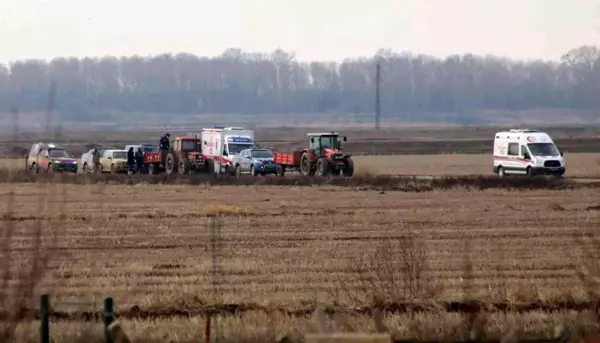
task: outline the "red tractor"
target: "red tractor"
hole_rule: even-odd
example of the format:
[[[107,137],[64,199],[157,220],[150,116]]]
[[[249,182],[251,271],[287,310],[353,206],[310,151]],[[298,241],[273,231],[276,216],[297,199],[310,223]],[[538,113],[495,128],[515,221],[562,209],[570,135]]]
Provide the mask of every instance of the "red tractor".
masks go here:
[[[316,176],[338,175],[342,175],[346,177],[351,177],[354,173],[354,165],[351,156],[342,152],[341,141],[337,132],[331,132],[329,133],[308,133],[309,144],[308,149],[299,150],[291,153],[283,153],[275,152],[274,159],[277,169],[277,175],[282,176],[289,170],[299,171],[302,175],[309,176],[318,175]],[[344,143],[347,139],[344,135],[343,139]]]
[[[201,151],[201,139],[198,137],[177,137],[171,142],[169,150],[162,150],[151,152],[146,152],[144,156],[145,170],[150,174],[156,174],[164,170],[168,174],[178,173],[182,175],[190,173],[192,171],[205,171],[205,163]]]

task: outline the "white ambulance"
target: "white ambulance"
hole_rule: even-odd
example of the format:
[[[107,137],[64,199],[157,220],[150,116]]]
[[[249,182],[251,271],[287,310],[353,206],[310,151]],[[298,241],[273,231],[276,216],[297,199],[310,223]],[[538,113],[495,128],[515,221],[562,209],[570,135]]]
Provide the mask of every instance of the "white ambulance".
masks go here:
[[[254,131],[245,129],[241,127],[215,127],[213,128],[203,128],[201,133],[202,137],[202,154],[208,165],[214,165],[214,173],[234,173],[235,169],[232,162],[233,157],[242,150],[254,147]]]
[[[538,130],[522,129],[512,129],[508,131],[498,132],[495,135],[493,150],[493,171],[502,177],[512,174],[520,174],[530,176],[543,174],[546,175],[553,175],[559,177],[563,175],[566,169],[563,154],[556,146],[548,134]]]

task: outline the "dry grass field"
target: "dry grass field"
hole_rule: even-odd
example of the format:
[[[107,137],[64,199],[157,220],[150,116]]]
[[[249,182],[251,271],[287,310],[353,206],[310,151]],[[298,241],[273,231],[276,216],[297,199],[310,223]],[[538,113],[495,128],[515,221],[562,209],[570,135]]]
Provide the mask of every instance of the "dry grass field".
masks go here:
[[[493,163],[490,154],[439,154],[435,155],[387,155],[365,156],[353,156],[357,175],[369,174],[380,175],[435,175],[439,176],[446,175],[493,175],[492,169]],[[574,153],[565,155],[567,163],[567,170],[566,177],[583,178],[600,178],[600,153]],[[24,169],[24,159],[0,158],[0,169]]]
[[[2,217],[2,236],[12,229],[9,260],[13,271],[6,293],[21,293],[16,272],[30,269],[36,240],[36,225],[42,222],[40,248],[49,257],[33,300],[41,293],[50,293],[54,310],[70,312],[100,309],[104,296],[113,296],[118,312],[141,311],[155,312],[200,311],[211,305],[228,304],[254,306],[276,310],[274,314],[252,311],[217,320],[214,330],[236,341],[273,341],[275,336],[296,331],[316,331],[310,319],[294,316],[293,311],[309,310],[320,304],[342,311],[334,316],[341,330],[373,332],[373,325],[367,316],[349,312],[350,308],[373,305],[373,298],[386,302],[416,302],[476,300],[487,302],[588,301],[588,287],[576,277],[588,258],[587,249],[598,250],[585,235],[595,235],[600,221],[600,196],[596,189],[518,191],[498,190],[476,191],[457,188],[450,191],[414,192],[374,191],[337,187],[162,185],[138,184],[134,186],[114,185],[0,184],[2,204],[13,213]],[[426,313],[389,314],[385,323],[402,338],[463,338],[465,334],[460,328],[461,315],[435,311]],[[196,317],[187,319],[175,318],[124,320],[125,328],[131,336],[159,341],[200,341],[204,319]],[[493,314],[489,326],[491,336],[497,335],[521,317],[526,336],[548,336],[558,320],[587,331],[595,329],[589,318],[569,311],[555,313]],[[74,321],[52,325],[53,337],[95,333],[97,338],[102,325]],[[21,324],[22,341],[36,340],[34,324]]]
[[[413,175],[494,175],[492,170],[493,162],[491,155],[487,154],[445,154],[441,155],[393,155],[359,156],[354,157],[357,173],[364,173],[402,175],[402,174]],[[584,178],[600,178],[600,153],[574,153],[565,155],[567,170],[565,177]]]
[[[600,196],[597,185],[577,183],[577,188],[541,183],[529,190],[517,183],[511,188],[491,178],[460,185],[462,181],[402,181],[369,175],[492,175],[492,164],[489,138],[496,128],[431,128],[382,131],[349,130],[348,152],[358,155],[399,153],[403,155],[354,156],[358,182],[312,182],[292,179],[264,182],[165,181],[123,176],[61,178],[40,174],[39,181],[23,171],[24,159],[0,159],[0,273],[0,302],[6,310],[18,299],[33,301],[26,306],[36,308],[39,294],[50,293],[53,310],[72,317],[50,324],[55,341],[102,342],[102,323],[85,321],[90,311],[100,311],[105,296],[112,296],[126,331],[135,342],[199,342],[204,332],[204,317],[191,315],[219,309],[228,315],[213,320],[213,333],[231,342],[273,342],[285,335],[301,342],[300,333],[316,332],[317,326],[309,316],[317,305],[331,310],[335,328],[346,331],[375,332],[374,324],[366,310],[384,303],[388,308],[384,322],[398,339],[466,339],[466,314],[447,311],[454,303],[474,300],[498,307],[522,308],[535,303],[558,307],[560,311],[492,312],[487,325],[488,338],[497,338],[519,322],[525,337],[549,337],[556,323],[564,323],[581,337],[600,331],[597,319],[589,312],[571,310],[593,299],[588,282],[594,278],[600,246],[587,236],[596,236],[600,221]],[[599,128],[547,130],[566,147],[567,178],[600,179]],[[161,133],[78,133],[63,139],[70,151],[78,155],[90,142],[115,146],[157,139]],[[257,130],[257,140],[283,151],[302,146],[306,129]],[[0,157],[21,156],[23,148],[46,137],[31,134],[17,140],[0,136]],[[19,323],[15,342],[39,342],[39,321]],[[30,295],[21,280],[37,281]]]

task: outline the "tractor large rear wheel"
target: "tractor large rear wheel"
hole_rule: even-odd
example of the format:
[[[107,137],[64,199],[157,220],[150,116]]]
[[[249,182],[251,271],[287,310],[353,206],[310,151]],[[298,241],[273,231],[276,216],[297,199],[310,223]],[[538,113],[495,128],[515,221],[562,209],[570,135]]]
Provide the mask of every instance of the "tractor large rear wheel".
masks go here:
[[[344,165],[345,163],[344,170],[343,168],[342,173],[344,177],[352,177],[354,172],[354,167],[353,160],[349,157],[344,160]]]
[[[324,177],[328,175],[329,171],[329,164],[326,158],[318,158],[316,164],[316,175],[322,177]]]
[[[314,171],[312,167],[312,164],[309,157],[308,153],[304,152],[301,158],[300,166],[301,174],[305,176],[310,176],[314,175]]]
[[[170,175],[176,171],[176,167],[177,163],[176,158],[173,153],[169,153],[166,157],[165,164],[165,170],[168,175]]]

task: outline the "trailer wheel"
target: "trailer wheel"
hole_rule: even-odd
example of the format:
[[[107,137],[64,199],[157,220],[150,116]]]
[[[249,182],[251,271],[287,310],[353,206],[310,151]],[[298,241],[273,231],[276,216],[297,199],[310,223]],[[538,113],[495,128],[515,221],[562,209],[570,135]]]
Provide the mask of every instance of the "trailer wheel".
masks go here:
[[[345,159],[344,163],[345,165],[343,170],[342,171],[343,176],[346,177],[352,177],[354,172],[354,167],[353,160],[349,157]]]
[[[322,177],[323,177],[327,176],[329,172],[329,168],[328,161],[324,158],[318,158],[316,164],[316,175]]]
[[[308,153],[304,152],[301,158],[300,167],[300,168],[302,175],[306,176],[310,176],[314,175],[314,171],[312,168],[312,163],[311,163],[309,158]]]
[[[279,176],[283,177],[285,174],[285,166],[280,164],[277,164],[276,167],[276,175]]]

